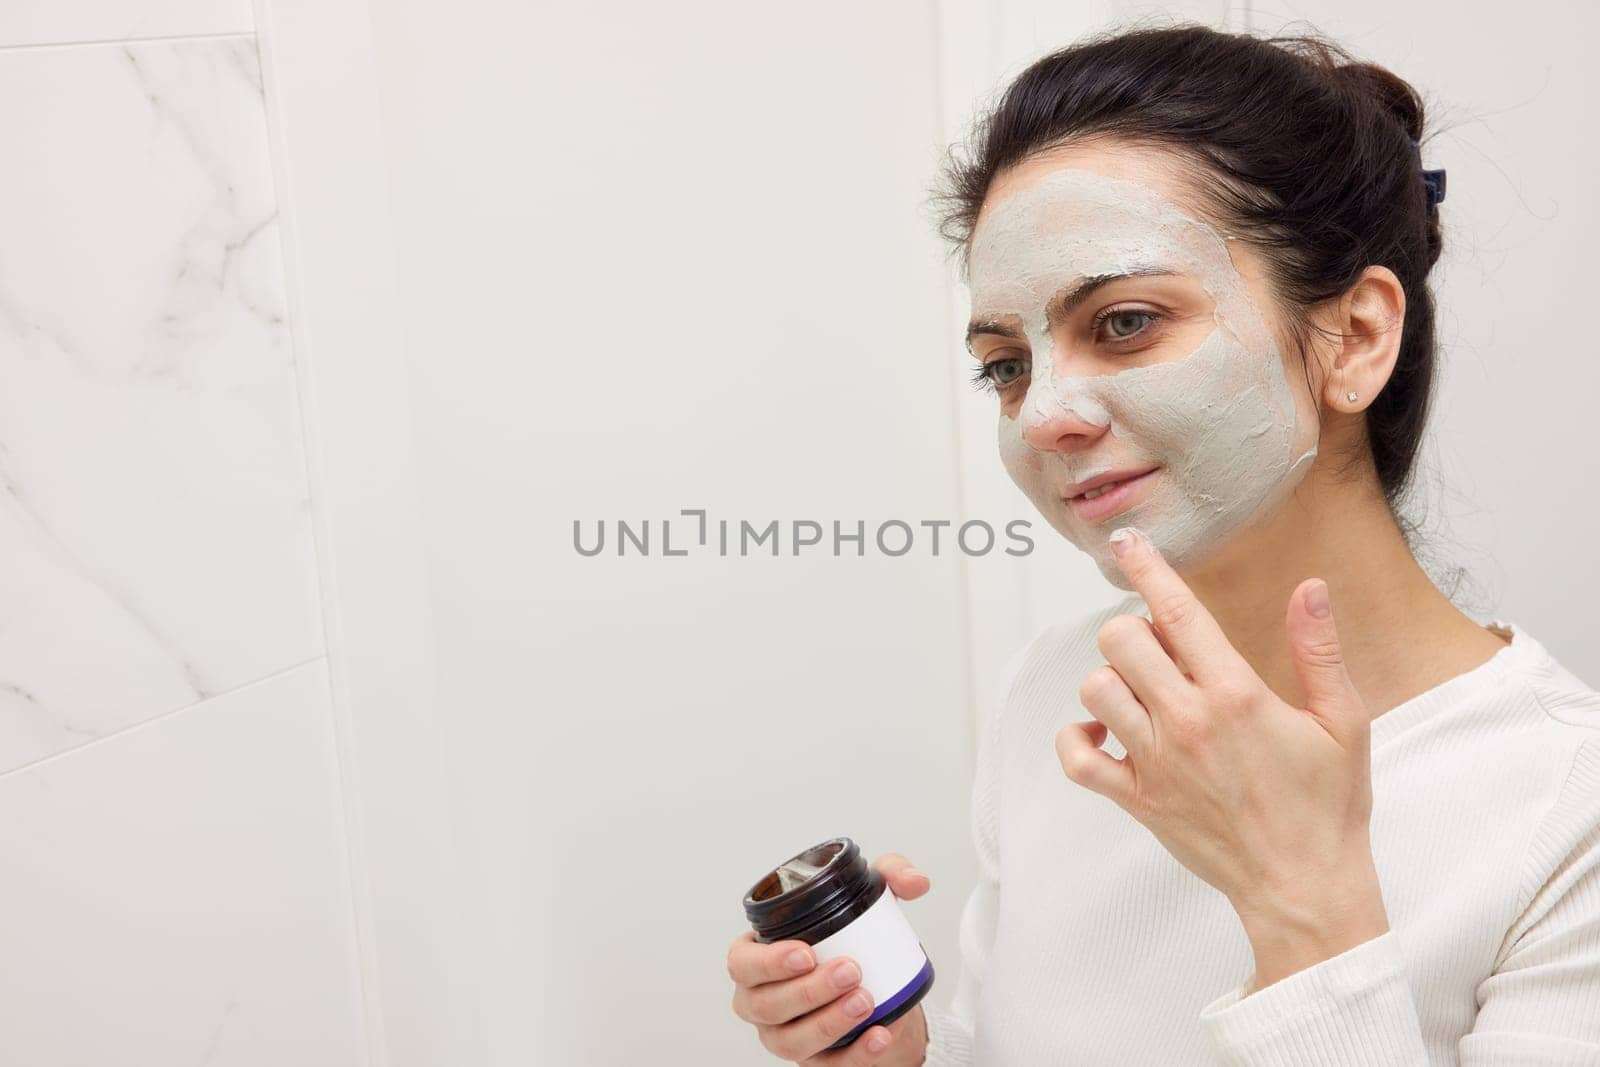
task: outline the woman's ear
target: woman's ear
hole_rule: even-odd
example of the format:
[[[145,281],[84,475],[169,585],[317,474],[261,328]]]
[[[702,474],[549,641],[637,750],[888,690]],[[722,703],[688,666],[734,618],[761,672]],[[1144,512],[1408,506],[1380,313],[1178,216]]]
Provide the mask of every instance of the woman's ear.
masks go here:
[[[1342,335],[1332,352],[1331,370],[1323,382],[1323,401],[1329,410],[1352,413],[1364,410],[1385,386],[1391,375],[1399,354],[1406,302],[1403,286],[1391,270],[1381,266],[1369,266],[1338,302],[1332,327]]]

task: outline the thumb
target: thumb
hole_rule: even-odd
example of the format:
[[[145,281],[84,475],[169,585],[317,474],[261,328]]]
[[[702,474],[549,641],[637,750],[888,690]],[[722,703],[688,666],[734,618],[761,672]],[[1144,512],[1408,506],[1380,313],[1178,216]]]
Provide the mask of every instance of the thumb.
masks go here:
[[[896,897],[905,900],[915,899],[925,894],[931,886],[931,881],[925,873],[912,866],[911,861],[901,854],[891,852],[880,856],[872,864],[881,874]]]
[[[1349,677],[1330,602],[1327,585],[1322,579],[1313,578],[1300,583],[1290,598],[1286,627],[1294,667],[1306,696],[1306,710],[1326,724],[1344,723],[1352,716],[1365,716],[1364,707]]]

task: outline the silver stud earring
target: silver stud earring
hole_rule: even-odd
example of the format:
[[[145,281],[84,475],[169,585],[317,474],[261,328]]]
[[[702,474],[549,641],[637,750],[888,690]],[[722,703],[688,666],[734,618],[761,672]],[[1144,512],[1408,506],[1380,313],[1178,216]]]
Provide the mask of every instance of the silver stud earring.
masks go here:
[[[1347,392],[1347,400],[1352,403],[1356,402],[1358,398],[1357,393],[1353,390]]]

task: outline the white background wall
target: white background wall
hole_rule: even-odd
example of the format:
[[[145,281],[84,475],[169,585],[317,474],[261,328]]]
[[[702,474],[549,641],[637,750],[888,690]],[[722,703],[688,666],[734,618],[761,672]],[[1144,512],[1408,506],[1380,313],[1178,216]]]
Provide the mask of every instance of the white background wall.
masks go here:
[[[478,882],[469,892],[488,1063],[737,1062],[753,1039],[731,1023],[722,953],[743,922],[739,898],[768,865],[835,833],[912,854],[955,887],[963,869],[967,690],[959,568],[954,557],[581,558],[572,547],[572,520],[660,519],[697,506],[728,520],[948,518],[959,508],[939,254],[917,208],[938,129],[933,25],[923,4],[829,5],[800,12],[729,2],[685,11],[661,4],[497,12],[492,43],[478,21],[431,3],[375,7],[406,338],[416,374],[418,461],[460,847]],[[953,959],[953,891],[916,912],[937,957]]]
[[[1597,463],[1585,431],[1596,384],[1578,289],[1596,227],[1580,183],[1595,162],[1583,65],[1588,8],[1544,0],[1516,21],[1456,5],[1156,5],[999,2],[544,4],[258,0],[250,4],[11,3],[0,17],[0,120],[13,162],[0,177],[0,372],[4,377],[0,697],[0,916],[0,1057],[39,1064],[284,1062],[342,1064],[762,1063],[754,1035],[730,1015],[722,953],[742,925],[737,898],[770,863],[837,832],[914,857],[936,888],[909,910],[950,994],[956,973],[955,921],[972,877],[966,810],[971,714],[1006,656],[1039,626],[1108,601],[1112,592],[1081,558],[1044,537],[1031,557],[583,557],[572,551],[572,520],[660,520],[692,507],[738,522],[1029,517],[993,455],[993,399],[969,393],[957,330],[965,312],[922,204],[940,151],[989,92],[1032,58],[1097,26],[1157,11],[1263,30],[1303,17],[1424,87],[1447,128],[1424,151],[1450,174],[1439,285],[1447,377],[1437,412],[1432,551],[1475,571],[1469,608],[1517,620],[1592,682],[1600,665],[1583,618],[1597,514],[1582,490]]]

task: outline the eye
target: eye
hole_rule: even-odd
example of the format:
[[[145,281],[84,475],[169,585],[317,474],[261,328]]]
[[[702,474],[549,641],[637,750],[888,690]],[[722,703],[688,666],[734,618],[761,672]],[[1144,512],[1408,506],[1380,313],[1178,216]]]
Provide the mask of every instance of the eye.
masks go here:
[[[1126,342],[1146,332],[1150,324],[1160,320],[1162,316],[1155,312],[1129,307],[1113,307],[1100,312],[1095,318],[1092,325],[1092,332],[1098,337],[1101,325],[1108,326],[1110,335],[1106,339],[1114,344]]]
[[[1029,369],[1029,360],[1022,357],[1006,357],[986,362],[976,369],[972,376],[972,384],[977,388],[992,391],[1013,384],[1026,375]]]

